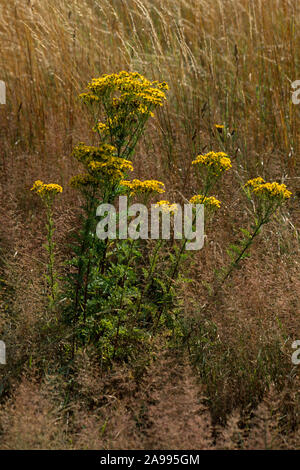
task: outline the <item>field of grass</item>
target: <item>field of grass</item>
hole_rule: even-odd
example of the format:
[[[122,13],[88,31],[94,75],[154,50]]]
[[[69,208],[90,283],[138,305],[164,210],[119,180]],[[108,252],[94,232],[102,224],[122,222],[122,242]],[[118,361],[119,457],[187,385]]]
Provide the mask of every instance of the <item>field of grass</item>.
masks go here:
[[[292,342],[299,339],[300,300],[299,238],[300,222],[300,106],[292,103],[292,83],[300,78],[300,5],[292,0],[12,0],[0,0],[0,79],[6,83],[7,103],[0,106],[0,338],[7,347],[7,365],[0,365],[0,449],[255,449],[300,448],[300,367],[292,363]],[[47,265],[45,211],[41,202],[30,189],[35,180],[58,183],[64,189],[55,202],[53,217],[55,224],[55,265],[58,272],[58,290],[63,291],[72,236],[79,231],[78,217],[83,198],[68,183],[81,166],[71,158],[73,148],[81,141],[95,146],[97,141],[87,109],[78,98],[92,78],[123,71],[140,73],[150,80],[165,81],[169,87],[166,103],[149,120],[132,159],[134,165],[133,178],[161,180],[165,183],[166,191],[163,198],[180,203],[197,192],[197,182],[190,163],[198,156],[212,150],[229,154],[233,168],[215,187],[214,194],[221,202],[221,207],[205,225],[205,246],[183,262],[175,287],[176,307],[181,322],[172,331],[162,328],[151,337],[150,346],[129,360],[113,360],[107,368],[101,363],[95,344],[88,342],[69,353],[72,330],[63,320],[64,296],[49,310],[47,284],[44,274]],[[218,285],[219,273],[230,264],[229,245],[238,243],[242,235],[241,228],[249,230],[253,207],[242,190],[244,183],[257,176],[286,185],[292,194],[255,239],[248,253],[222,285]],[[164,266],[161,258],[157,269],[163,273]],[[224,126],[224,130],[218,131],[215,124]]]

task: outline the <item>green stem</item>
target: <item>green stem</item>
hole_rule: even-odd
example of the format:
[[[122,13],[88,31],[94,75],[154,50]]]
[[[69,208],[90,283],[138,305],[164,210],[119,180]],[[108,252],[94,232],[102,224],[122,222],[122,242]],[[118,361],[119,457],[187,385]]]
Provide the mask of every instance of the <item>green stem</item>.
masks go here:
[[[260,229],[265,222],[262,220],[256,227],[251,237],[249,237],[247,242],[244,247],[240,252],[237,257],[231,264],[226,274],[223,278],[219,286],[223,285],[226,280],[230,275],[234,269],[235,269],[245,253],[252,244],[254,240],[254,239],[258,234]]]
[[[146,294],[150,285],[150,283],[152,279],[153,273],[155,269],[157,260],[158,254],[163,244],[164,240],[160,239],[156,244],[155,250],[152,258],[150,266],[145,282],[145,287],[143,291],[141,292],[135,314],[137,317],[140,311],[142,301]]]
[[[48,282],[50,293],[51,299],[49,305],[49,310],[52,311],[56,297],[56,285],[55,281],[56,277],[54,269],[54,264],[55,258],[54,251],[55,245],[53,241],[54,229],[54,225],[53,221],[52,214],[51,202],[47,202],[47,239],[48,245],[47,243],[48,259],[48,266],[47,264],[48,272]]]
[[[237,257],[231,264],[226,274],[223,278],[221,282],[218,287],[223,285],[234,269],[236,268],[243,257],[243,256],[252,244],[255,238],[259,233],[260,229],[264,224],[268,223],[272,214],[273,213],[277,210],[278,206],[274,207],[273,206],[269,206],[266,210],[264,216],[261,217],[256,224],[256,226],[252,234],[248,239],[243,248],[240,252]]]

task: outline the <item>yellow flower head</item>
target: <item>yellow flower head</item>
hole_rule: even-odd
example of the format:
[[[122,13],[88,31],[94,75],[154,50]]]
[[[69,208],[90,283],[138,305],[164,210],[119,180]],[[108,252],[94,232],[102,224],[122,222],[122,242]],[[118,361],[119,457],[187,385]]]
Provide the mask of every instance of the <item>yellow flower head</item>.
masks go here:
[[[141,181],[137,179],[135,179],[131,181],[126,181],[124,180],[120,182],[121,185],[126,187],[131,190],[131,195],[134,195],[138,193],[164,193],[165,191],[164,187],[164,183],[160,182],[156,180],[149,180]]]
[[[189,202],[192,204],[204,204],[205,207],[216,209],[220,208],[221,204],[221,202],[214,197],[213,196],[209,197],[206,197],[202,195],[196,195],[192,197]]]
[[[205,167],[215,175],[217,176],[225,171],[229,170],[232,166],[231,161],[227,154],[223,152],[213,152],[213,151],[203,155],[198,155],[192,163],[193,165],[197,165],[201,167]]]
[[[116,74],[104,75],[98,78],[94,78],[87,86],[89,91],[80,95],[81,99],[86,103],[90,103],[99,101],[105,96],[111,98],[112,105],[119,109],[125,102],[127,106],[130,103],[135,105],[136,110],[142,114],[148,113],[151,116],[151,107],[161,106],[166,98],[165,91],[168,90],[168,85],[164,82],[160,83],[156,81],[151,82],[138,73],[122,71]],[[118,93],[118,98],[114,97],[114,93]]]
[[[253,187],[253,192],[259,197],[265,198],[265,199],[281,201],[285,200],[291,197],[292,193],[291,192],[287,190],[287,188],[285,184],[280,184],[276,182],[271,182],[273,183],[263,183]]]
[[[62,193],[63,189],[60,185],[54,183],[46,184],[44,183],[40,180],[36,180],[33,185],[31,189],[31,191],[33,191],[37,193],[44,201],[49,201],[53,200],[55,196],[59,193]]]

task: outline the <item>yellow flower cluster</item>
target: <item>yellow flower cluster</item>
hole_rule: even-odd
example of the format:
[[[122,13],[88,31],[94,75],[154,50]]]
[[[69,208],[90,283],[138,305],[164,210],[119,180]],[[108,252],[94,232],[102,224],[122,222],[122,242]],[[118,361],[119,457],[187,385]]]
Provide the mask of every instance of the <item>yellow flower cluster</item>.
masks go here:
[[[91,175],[87,173],[85,174],[73,176],[70,181],[70,186],[76,189],[80,189],[83,187],[94,185],[95,185],[98,183],[96,178]]]
[[[141,75],[139,73],[123,71],[117,74],[104,75],[99,78],[94,78],[88,85],[89,92],[80,95],[84,102],[89,103],[101,100],[104,96],[107,97],[115,92],[119,92],[121,95],[118,100],[114,99],[113,104],[119,104],[125,101],[130,101],[134,100],[138,102],[138,106],[145,105],[140,108],[141,113],[148,112],[148,105],[161,106],[166,98],[164,90],[168,90],[168,85],[164,82],[160,83],[156,81],[151,82]]]
[[[92,146],[88,146],[83,143],[79,143],[73,150],[72,156],[80,162],[87,165],[92,161],[102,161],[115,155],[117,151],[115,147],[111,145],[104,143],[97,147]]]
[[[161,200],[155,204],[155,207],[159,208],[160,207],[165,213],[169,213],[173,214],[178,211],[178,207],[176,203],[170,203],[169,201],[165,200]]]
[[[229,170],[232,166],[231,161],[227,154],[223,152],[213,152],[213,151],[203,155],[198,155],[192,163],[193,165],[197,165],[207,167],[211,170],[214,175],[218,175],[225,171]]]
[[[36,180],[33,185],[33,186],[30,191],[34,191],[41,196],[53,196],[59,193],[62,193],[63,189],[60,185],[54,183],[46,184],[44,183],[40,180]]]
[[[265,181],[262,177],[257,177],[253,179],[251,179],[245,184],[245,188],[248,187],[252,190],[262,184],[266,182]]]
[[[96,95],[90,92],[86,92],[79,95],[83,102],[87,104],[91,104],[95,102],[100,102],[100,98]]]
[[[287,188],[285,184],[280,184],[276,182],[266,182],[262,177],[258,177],[248,181],[245,185],[245,187],[249,187],[253,193],[260,197],[271,200],[277,200],[282,201],[290,198],[292,194]]]
[[[149,87],[148,89],[143,92],[137,93],[136,97],[141,98],[142,103],[143,102],[146,106],[146,104],[163,106],[163,100],[166,99],[165,94],[164,92],[159,89],[153,88],[154,87]]]
[[[259,196],[265,197],[269,199],[277,199],[282,200],[290,198],[292,194],[291,192],[287,190],[287,188],[285,184],[279,184],[276,182],[272,182],[274,183],[265,183],[258,186],[252,191]]]
[[[133,195],[137,193],[164,193],[165,191],[164,187],[164,183],[160,182],[156,180],[149,180],[141,181],[137,179],[135,179],[131,181],[126,181],[124,180],[119,183],[131,190],[131,195]]]
[[[219,200],[212,196],[210,197],[206,197],[202,195],[196,195],[192,197],[189,202],[192,204],[203,204],[208,207],[213,208],[220,208],[221,204],[221,203]]]
[[[94,127],[93,129],[96,133],[97,131],[101,132],[105,132],[109,131],[109,126],[107,124],[100,122],[98,122]]]
[[[133,170],[132,162],[128,160],[121,158],[112,156],[108,158],[103,161],[95,161],[93,160],[89,162],[88,167],[93,172],[104,176],[107,175],[114,180],[119,179],[123,177],[126,170]]]
[[[148,80],[143,76],[136,72],[132,72],[122,71],[116,74],[106,74],[98,78],[94,78],[90,84],[89,82],[88,88],[94,93],[101,94],[105,93],[109,89],[117,89],[124,92],[141,92],[147,90],[152,87],[156,89],[164,90],[168,90],[168,85],[164,82],[160,83],[157,81],[152,82]]]
[[[108,117],[107,122],[111,128],[112,127],[117,124],[121,118],[124,113],[127,119],[131,118],[132,119],[136,118],[136,113],[144,114],[148,114],[153,118],[154,114],[144,103],[140,103],[140,100],[137,99],[138,95],[136,94],[133,95],[129,93],[123,93],[119,98],[114,97],[112,101],[112,106],[114,114],[115,114],[113,119],[109,118]],[[130,106],[131,111],[128,110]]]
[[[84,143],[80,143],[73,149],[73,155],[79,162],[83,163],[88,172],[87,174],[77,176],[71,179],[70,183],[73,188],[79,188],[90,185],[97,185],[101,182],[105,181],[108,178],[113,181],[124,178],[125,170],[133,170],[132,162],[128,160],[116,156],[117,151],[115,147],[109,144],[103,143],[97,147],[85,145]]]

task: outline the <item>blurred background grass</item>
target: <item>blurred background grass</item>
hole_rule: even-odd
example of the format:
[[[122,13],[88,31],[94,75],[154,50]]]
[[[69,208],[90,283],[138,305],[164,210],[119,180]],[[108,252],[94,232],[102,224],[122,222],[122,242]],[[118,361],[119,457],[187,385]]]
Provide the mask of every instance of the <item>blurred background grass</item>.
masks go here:
[[[124,69],[138,71],[152,78],[166,80],[170,87],[169,106],[154,125],[160,136],[159,149],[162,159],[175,160],[183,154],[194,154],[195,148],[207,143],[207,137],[213,139],[212,130],[214,123],[222,123],[235,130],[238,136],[236,146],[241,154],[241,162],[248,167],[255,165],[262,170],[276,163],[278,174],[294,173],[299,145],[299,110],[291,103],[291,83],[296,80],[300,59],[299,6],[297,2],[286,0],[229,0],[213,2],[209,0],[165,0],[126,0],[34,1],[0,2],[1,78],[7,82],[8,102],[6,109],[8,124],[2,131],[10,143],[32,149],[33,145],[47,145],[55,128],[58,132],[62,146],[74,138],[76,127],[82,123],[82,108],[76,98],[91,77]]]
[[[75,171],[70,155],[72,147],[80,141],[93,142],[88,113],[77,98],[92,77],[123,70],[136,71],[169,84],[168,102],[151,121],[137,151],[134,162],[136,176],[163,180],[168,188],[167,199],[192,196],[197,189],[189,164],[198,152],[223,149],[233,158],[234,170],[216,190],[223,207],[207,228],[208,239],[205,248],[196,254],[189,273],[194,282],[180,292],[186,317],[205,325],[207,319],[199,316],[199,306],[205,302],[206,287],[213,279],[216,270],[228,262],[227,245],[239,237],[239,227],[246,227],[249,220],[247,205],[239,186],[250,177],[260,176],[285,183],[294,194],[288,206],[266,229],[251,256],[234,275],[211,318],[208,329],[218,327],[216,338],[207,331],[201,332],[211,342],[205,353],[196,350],[202,379],[201,391],[208,400],[214,418],[231,412],[232,436],[222,437],[219,446],[238,447],[242,445],[256,447],[266,446],[265,423],[271,420],[270,441],[281,447],[299,445],[299,411],[300,407],[298,373],[290,364],[292,339],[298,339],[299,325],[299,180],[300,106],[293,105],[291,83],[300,78],[300,4],[292,0],[62,0],[0,0],[0,79],[7,83],[7,105],[0,107],[0,155],[1,207],[0,211],[1,295],[0,337],[5,339],[11,356],[11,367],[2,372],[2,391],[22,380],[15,399],[4,406],[3,428],[6,432],[5,447],[113,446],[126,448],[154,446],[215,446],[217,441],[200,443],[193,439],[200,425],[193,414],[185,418],[184,410],[194,406],[199,390],[187,368],[178,369],[178,380],[183,380],[182,393],[189,398],[182,402],[176,386],[169,388],[168,369],[164,358],[148,372],[142,386],[147,390],[154,383],[159,405],[145,391],[133,399],[132,390],[123,391],[124,374],[108,386],[110,397],[115,397],[104,413],[111,425],[107,440],[95,434],[93,444],[83,435],[76,434],[80,427],[90,429],[98,426],[98,411],[86,422],[82,417],[99,392],[95,365],[80,363],[81,371],[88,376],[80,389],[78,401],[69,404],[76,418],[62,437],[52,423],[59,419],[69,422],[70,416],[57,398],[60,378],[46,375],[41,386],[21,379],[21,372],[46,367],[47,358],[57,353],[43,329],[48,320],[44,310],[43,259],[44,221],[41,207],[28,189],[36,178],[64,185],[64,194],[56,208],[58,261],[65,256],[65,241],[75,228],[73,223],[80,202],[66,184]],[[242,408],[244,415],[250,402],[263,402],[259,423],[250,424],[257,430],[257,436],[233,438],[241,430],[233,410]],[[39,439],[40,427],[35,425],[35,416],[40,413],[42,426],[53,401],[58,408],[47,422],[52,431]],[[27,389],[35,398],[28,435],[23,442],[28,410],[23,404]],[[179,426],[189,426],[189,438],[178,443]],[[281,383],[280,395],[266,379],[267,373]],[[121,431],[116,418],[121,406],[125,424]],[[277,435],[283,424],[284,433],[297,433],[287,440]],[[172,394],[179,407],[167,412]],[[226,131],[223,136],[216,131],[215,124],[224,124]],[[39,410],[39,395],[50,395]],[[134,407],[140,410],[142,417],[137,419]],[[161,385],[156,383],[156,376],[164,378]],[[72,445],[72,433],[78,437]],[[13,412],[14,402],[20,411]]]

